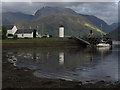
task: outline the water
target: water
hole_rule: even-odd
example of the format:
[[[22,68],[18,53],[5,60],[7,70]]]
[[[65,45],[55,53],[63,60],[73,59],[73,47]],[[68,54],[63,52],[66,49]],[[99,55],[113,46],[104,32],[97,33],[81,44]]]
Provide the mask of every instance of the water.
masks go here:
[[[84,81],[82,82],[89,81],[97,81],[101,80],[110,81],[118,81],[118,52],[120,51],[118,47],[114,46],[112,49],[108,48],[81,48],[77,47],[63,48],[42,48],[20,49],[12,49],[4,50],[3,53],[9,63],[12,63],[15,67],[20,68],[27,68],[31,70],[34,70],[33,75],[37,77],[43,78],[62,79],[73,81],[73,80],[78,81]]]

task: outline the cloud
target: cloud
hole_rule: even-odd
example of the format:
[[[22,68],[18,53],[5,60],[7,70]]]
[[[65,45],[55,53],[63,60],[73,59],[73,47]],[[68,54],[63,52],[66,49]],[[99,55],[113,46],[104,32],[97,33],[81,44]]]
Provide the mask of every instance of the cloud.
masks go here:
[[[108,23],[109,24],[113,24],[111,23],[117,22],[118,18],[118,4],[115,2],[45,2],[47,3],[39,2],[33,2],[35,3],[31,2],[3,2],[2,4],[2,8],[3,12],[21,12],[29,14],[33,14],[39,9],[45,6],[56,7],[61,7],[70,8],[77,12],[78,13],[92,15],[94,15],[102,19]]]
[[[84,14],[93,15],[94,15],[104,20],[109,24],[112,24],[113,22],[117,22],[118,18],[118,5],[117,5],[112,2],[106,2],[102,3],[104,2],[97,3],[93,2],[95,3],[83,3],[76,6],[72,5],[74,6],[67,6],[69,7],[76,11],[76,12]]]
[[[0,0],[3,2],[89,2],[87,1],[92,2],[116,2],[114,1],[118,2],[120,0],[59,0],[61,1],[57,0]]]
[[[18,2],[20,3],[16,2],[18,3],[14,2],[3,2],[2,5],[2,11],[5,12],[22,12],[28,14],[34,14],[35,11],[40,8],[43,7],[43,3],[39,3],[25,2]]]

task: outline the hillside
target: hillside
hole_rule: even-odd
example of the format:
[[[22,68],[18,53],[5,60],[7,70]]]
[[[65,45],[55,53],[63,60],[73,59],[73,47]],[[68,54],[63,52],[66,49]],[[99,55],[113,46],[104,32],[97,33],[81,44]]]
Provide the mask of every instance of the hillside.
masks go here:
[[[114,23],[110,25],[109,26],[105,31],[105,32],[109,32],[108,33],[116,29],[116,27],[117,29],[119,24],[120,26],[120,23]]]
[[[8,24],[12,24],[14,22],[22,20],[31,20],[35,17],[32,15],[30,15],[18,12],[4,12],[6,13],[2,13],[2,24],[4,25]]]
[[[105,33],[106,31],[106,30],[109,26],[106,22],[102,20],[95,16],[91,15],[87,15],[79,14],[85,17],[90,21],[97,27],[101,29],[101,23],[102,25],[102,29]]]
[[[97,17],[92,15],[87,15],[79,14],[85,17],[90,21],[97,27],[101,29],[101,27],[103,31],[107,33],[108,33],[114,30],[118,27],[118,24],[120,24],[120,23],[112,23],[114,24],[109,25],[104,21]],[[102,24],[102,28],[101,26]]]
[[[43,17],[50,16],[56,14],[72,14],[77,15],[77,13],[71,9],[70,8],[66,8],[54,7],[44,7],[36,11],[35,16],[35,18]]]
[[[113,40],[119,40],[120,42],[120,37],[119,39],[120,35],[120,25],[119,27],[109,33]]]
[[[82,16],[78,15],[68,14],[57,14],[53,15],[46,17],[41,18],[33,20],[34,21],[23,21],[15,23],[19,28],[23,28],[21,27],[24,26],[24,28],[29,28],[30,25],[32,28],[36,28],[38,25],[39,29],[39,33],[45,34],[46,33],[47,33],[54,36],[58,36],[58,29],[60,25],[64,25],[65,29],[65,35],[68,36],[81,36],[88,35],[90,30],[92,29],[94,33],[94,34],[98,35],[102,35],[100,33],[101,31],[93,25],[92,24],[91,22]]]
[[[44,7],[36,11],[35,15],[33,16],[34,15],[30,15],[19,13],[9,13],[5,15],[4,14],[3,21],[4,24],[4,21],[8,23],[8,24],[11,23],[16,24],[18,28],[34,28],[39,27],[37,28],[40,34],[44,34],[47,33],[51,35],[56,36],[58,35],[58,29],[60,25],[64,25],[65,27],[65,35],[68,36],[83,36],[88,35],[90,30],[93,30],[95,36],[96,35],[101,35],[101,33],[105,33],[101,31],[95,22],[95,21],[99,20],[100,21],[98,18],[94,16],[91,16],[94,18],[89,19],[91,18],[86,17],[85,15],[81,15],[77,13],[71,9],[67,8],[49,7]],[[104,22],[101,19],[101,21],[103,24]],[[104,26],[107,25],[106,23]],[[91,20],[93,19],[94,19],[95,20]],[[98,23],[99,25],[99,22]]]

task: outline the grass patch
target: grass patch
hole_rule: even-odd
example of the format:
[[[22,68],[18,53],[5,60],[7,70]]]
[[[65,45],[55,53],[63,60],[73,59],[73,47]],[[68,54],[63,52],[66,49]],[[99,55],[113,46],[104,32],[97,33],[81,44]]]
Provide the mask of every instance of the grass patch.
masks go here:
[[[57,38],[38,38],[24,39],[8,39],[2,40],[2,43],[34,43],[47,42],[52,42],[61,41],[68,40],[68,38],[61,38],[55,37]]]

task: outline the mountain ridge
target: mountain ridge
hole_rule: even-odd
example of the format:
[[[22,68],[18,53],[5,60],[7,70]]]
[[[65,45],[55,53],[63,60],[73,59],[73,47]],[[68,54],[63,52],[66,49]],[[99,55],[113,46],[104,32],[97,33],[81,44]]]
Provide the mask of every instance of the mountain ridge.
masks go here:
[[[44,30],[45,28],[47,32],[45,33],[49,33],[53,31],[47,31],[49,30],[58,29],[58,23],[59,25],[61,24],[65,24],[65,28],[67,29],[68,36],[70,32],[71,33],[76,33],[72,30],[74,29],[77,30],[76,34],[73,34],[78,36],[79,31],[81,31],[88,34],[91,29],[93,29],[94,33],[99,32],[100,34],[100,32],[104,33],[101,31],[100,30],[99,25],[100,23],[104,23],[103,26],[107,25],[104,21],[100,19],[95,16],[85,15],[77,13],[71,9],[67,8],[51,7],[46,7],[42,8],[36,11],[37,12],[33,15],[31,15],[26,19],[24,19],[25,18],[24,13],[23,15],[23,19],[19,20],[17,21],[16,19],[14,23],[13,22],[11,23],[15,24],[19,27],[17,28],[29,28],[30,26],[34,28],[37,26],[42,27],[43,27],[42,24],[44,25]],[[17,13],[16,15],[12,15],[16,17]],[[50,24],[53,23],[54,25]],[[94,19],[96,20],[91,20]],[[95,22],[98,21],[97,23]],[[5,19],[4,17],[3,19]],[[19,15],[18,16],[19,18]],[[55,26],[57,27],[54,27]]]
[[[50,16],[56,14],[76,14],[77,16],[77,13],[71,9],[69,8],[53,7],[49,7],[48,6],[44,7],[40,9],[38,9],[34,15],[36,18],[39,17],[44,16],[42,17]]]
[[[19,12],[3,12],[2,15],[2,24],[4,25],[8,24],[12,24],[14,22],[22,20],[31,20],[35,17],[32,15],[26,14]]]
[[[120,24],[116,29],[110,32],[109,33],[109,34],[112,38],[114,40],[120,41],[120,37],[119,39],[120,35]]]
[[[58,35],[58,28],[61,24],[65,26],[65,34],[68,36],[81,36],[88,35],[90,31],[90,30],[94,28],[93,32],[98,35],[98,34],[101,35],[99,31],[96,30],[98,30],[94,25],[93,26],[91,22],[84,17],[79,15],[67,14],[56,14],[49,16],[35,19],[32,21],[26,21],[14,23],[20,28],[22,28],[22,27],[24,24],[26,28],[30,28],[28,27],[30,26],[34,28],[36,28],[36,26],[37,26],[41,27],[39,28],[41,31],[40,30],[41,34],[43,30],[45,35],[45,33],[46,33],[50,34],[54,36]],[[43,29],[44,26],[44,31]]]

